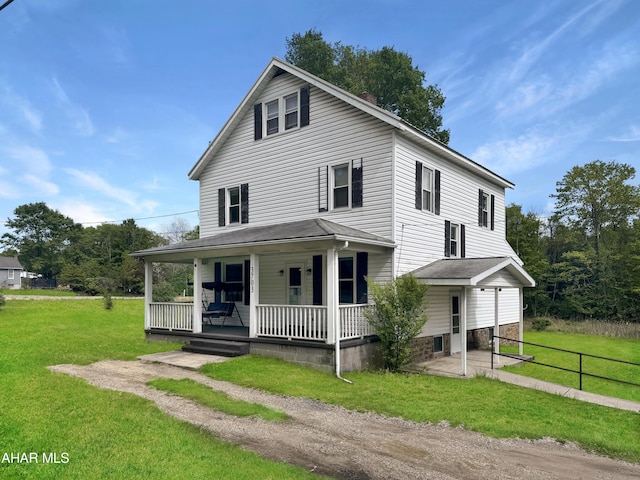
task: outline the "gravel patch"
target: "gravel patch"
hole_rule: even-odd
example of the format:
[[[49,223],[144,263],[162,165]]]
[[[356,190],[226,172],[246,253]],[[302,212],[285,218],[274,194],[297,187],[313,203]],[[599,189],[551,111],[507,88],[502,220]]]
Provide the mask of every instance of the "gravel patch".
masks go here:
[[[551,439],[532,441],[516,439],[495,439],[460,428],[452,428],[446,423],[437,424],[417,423],[370,413],[358,413],[310,399],[271,394],[212,379],[196,372],[172,366],[134,361],[102,361],[88,366],[68,365],[52,366],[50,370],[82,378],[91,384],[102,388],[131,393],[152,401],[165,413],[207,430],[224,440],[241,446],[271,460],[291,463],[315,472],[341,479],[488,479],[640,479],[640,466],[590,454],[571,444],[561,444]],[[258,403],[286,412],[290,417],[288,421],[275,423],[252,417],[242,418],[223,414],[186,399],[151,388],[145,384],[150,380],[160,377],[178,379],[188,378],[242,400]]]

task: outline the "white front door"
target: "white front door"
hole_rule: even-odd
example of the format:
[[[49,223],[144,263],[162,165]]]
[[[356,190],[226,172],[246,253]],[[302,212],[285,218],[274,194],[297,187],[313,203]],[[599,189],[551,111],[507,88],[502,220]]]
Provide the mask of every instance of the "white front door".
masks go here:
[[[451,334],[451,354],[458,353],[461,351],[461,339],[460,322],[461,318],[460,307],[460,296],[457,294],[452,294],[450,298]]]
[[[304,264],[287,264],[287,300],[289,305],[300,305],[304,304],[303,294],[304,290]]]

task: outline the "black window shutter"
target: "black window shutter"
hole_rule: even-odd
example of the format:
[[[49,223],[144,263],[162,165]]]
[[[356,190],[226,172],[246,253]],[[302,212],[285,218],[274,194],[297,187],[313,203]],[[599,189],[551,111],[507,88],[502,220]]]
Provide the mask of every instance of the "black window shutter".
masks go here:
[[[363,174],[362,159],[360,159],[359,166],[356,166],[356,161],[352,161],[352,207],[362,207],[363,203]]]
[[[460,247],[459,245],[460,256],[461,258],[465,258],[466,254],[465,249],[465,225],[461,223],[460,228],[460,237],[459,241]]]
[[[219,225],[221,227],[226,225],[225,215],[226,207],[225,205],[226,191],[223,187],[218,190],[218,203]]]
[[[450,257],[450,247],[451,239],[450,235],[451,231],[451,225],[450,221],[446,220],[445,221],[445,236],[444,256],[446,257]]]
[[[214,281],[219,284],[222,283],[222,266],[221,262],[215,262],[214,267]],[[215,302],[219,304],[222,300],[221,293],[222,289],[221,288],[217,288],[216,290],[215,288]]]
[[[483,193],[484,193],[482,189],[479,189],[478,206],[478,225],[482,227],[483,225],[483,210],[482,206],[483,200]]]
[[[314,255],[312,259],[312,266],[313,300],[313,305],[322,305],[323,279],[323,259],[322,255]]]
[[[250,305],[250,260],[244,260],[243,284],[244,294],[244,305]]]
[[[254,140],[258,140],[262,138],[262,105],[263,104],[259,103],[254,105]]]
[[[416,161],[415,184],[415,208],[421,210],[422,208],[422,163],[417,161]]]
[[[244,183],[246,184],[241,184],[240,191],[241,189],[241,223],[245,224],[249,222],[249,190],[248,183]]]
[[[490,229],[494,231],[495,224],[495,220],[494,216],[495,212],[495,196],[491,194],[490,201]]]
[[[441,173],[439,170],[435,170],[435,184],[434,188],[435,192],[434,208],[434,212],[436,215],[440,215],[440,200],[441,186],[440,188]]]
[[[318,167],[318,212],[328,212],[329,187],[329,166]]]
[[[368,274],[368,252],[358,252],[356,256],[356,302],[360,304],[364,304],[368,303],[368,292],[366,278]]]
[[[310,102],[310,88],[311,87],[307,86],[300,89],[300,127],[309,126],[310,108],[309,109]]]

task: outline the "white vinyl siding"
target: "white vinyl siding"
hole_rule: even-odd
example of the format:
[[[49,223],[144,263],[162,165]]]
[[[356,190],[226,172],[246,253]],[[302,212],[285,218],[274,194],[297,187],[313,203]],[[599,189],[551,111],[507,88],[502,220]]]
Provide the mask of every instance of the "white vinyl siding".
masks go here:
[[[444,257],[444,220],[449,220],[452,224],[465,225],[465,258],[501,256],[516,256],[506,241],[504,222],[505,215],[504,190],[481,179],[469,171],[439,158],[398,134],[396,140],[396,222],[395,226],[396,256],[396,268],[399,274],[408,272]],[[440,215],[425,215],[422,211],[415,208],[415,162],[421,162],[431,168],[440,170]],[[495,197],[495,229],[479,228],[478,223],[478,188]]]
[[[296,221],[319,217],[388,238],[392,238],[392,190],[389,183],[392,177],[392,129],[378,120],[312,86],[310,94],[310,124],[305,128],[253,141],[254,121],[252,105],[248,107],[237,127],[222,146],[200,176],[201,236],[209,236],[220,232],[217,219],[217,188],[248,182],[251,186],[250,210],[251,214],[251,226],[280,223],[284,221]],[[356,209],[339,209],[327,212],[318,212],[318,168],[361,160],[363,171],[363,206]],[[307,85],[291,75],[281,75],[272,80],[256,102],[282,97]]]

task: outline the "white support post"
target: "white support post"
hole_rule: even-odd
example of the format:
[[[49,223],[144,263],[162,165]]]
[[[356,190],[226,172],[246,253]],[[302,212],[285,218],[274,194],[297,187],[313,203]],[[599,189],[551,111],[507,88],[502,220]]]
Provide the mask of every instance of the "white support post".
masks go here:
[[[519,345],[519,354],[522,355],[524,354],[523,348],[523,344],[524,320],[523,321],[524,315],[524,304],[523,291],[523,287],[519,287]]]
[[[335,248],[329,248],[326,253],[327,274],[326,277],[327,307],[327,335],[326,344],[335,344],[337,335],[339,334],[336,330],[337,319],[339,314],[338,307],[338,267],[337,252]]]
[[[500,289],[496,287],[494,290],[494,336],[500,336],[499,319],[499,293]],[[495,338],[494,343],[494,352],[497,354],[499,353],[500,340],[497,338]],[[495,360],[493,360],[500,364],[500,356],[496,355]]]
[[[462,364],[461,368],[463,377],[467,375],[467,288],[463,287],[461,291],[460,325],[461,335],[461,360]]]
[[[249,337],[256,338],[258,329],[257,306],[259,299],[259,257],[254,253],[250,253],[249,279],[250,291],[248,292],[249,296]]]
[[[145,262],[145,292],[144,296],[145,300],[144,321],[144,326],[145,330],[149,330],[151,323],[151,309],[150,305],[153,300],[153,262]]]
[[[199,258],[195,258],[193,262],[194,270],[194,288],[193,321],[192,333],[202,333],[202,264],[202,260]]]

